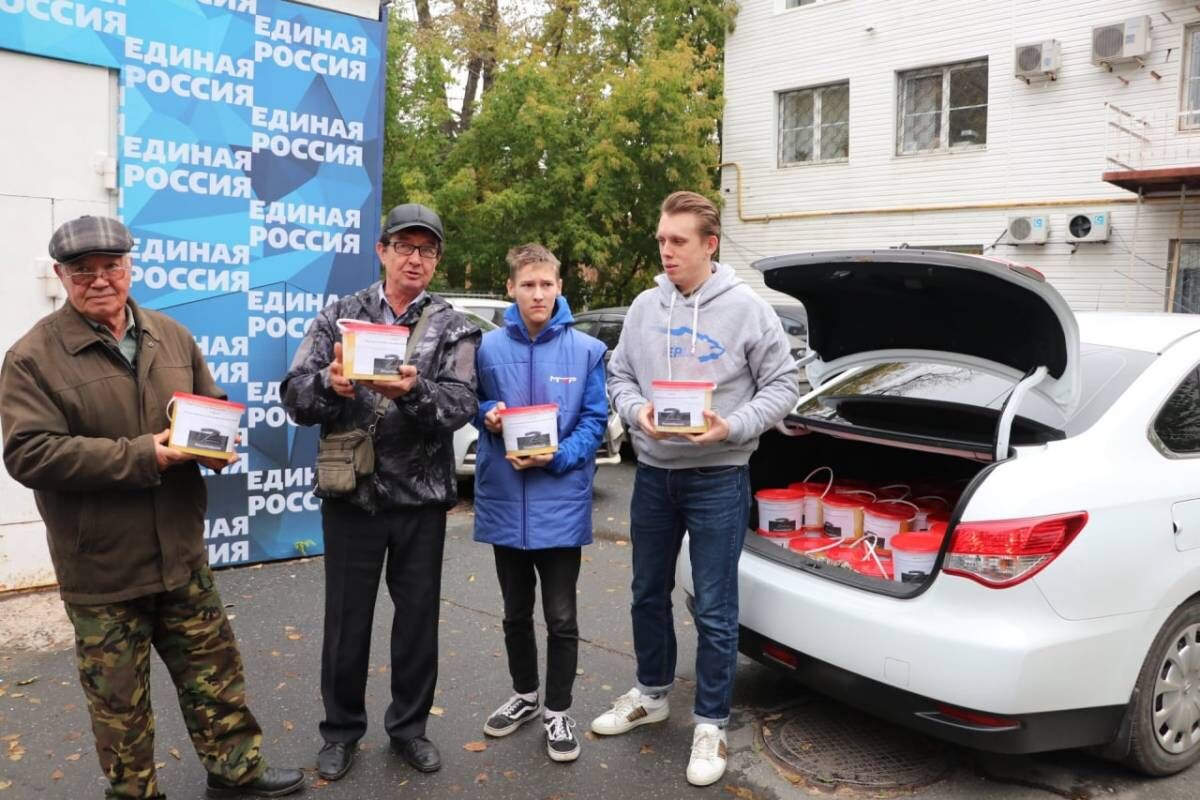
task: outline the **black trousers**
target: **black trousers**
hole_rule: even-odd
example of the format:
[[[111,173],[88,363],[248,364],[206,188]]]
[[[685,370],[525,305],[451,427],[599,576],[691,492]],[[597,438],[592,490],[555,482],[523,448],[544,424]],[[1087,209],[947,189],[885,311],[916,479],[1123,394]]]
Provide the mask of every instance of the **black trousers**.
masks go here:
[[[579,635],[576,610],[576,587],[581,561],[581,547],[524,550],[494,545],[495,564],[504,602],[503,628],[509,667],[514,690],[519,693],[535,692],[539,687],[537,648],[532,617],[537,579],[541,580],[542,604],[547,631],[547,664],[545,706],[550,711],[565,711],[571,707],[571,692],[576,672]]]
[[[325,713],[319,731],[326,742],[352,742],[362,737],[367,729],[365,698],[375,603],[382,570],[394,608],[390,639],[391,702],[385,714],[385,729],[390,737],[405,740],[424,734],[436,684],[440,587],[447,512],[437,508],[402,509],[369,514],[345,502],[325,500],[321,506],[325,548],[325,613],[322,652],[321,691]]]

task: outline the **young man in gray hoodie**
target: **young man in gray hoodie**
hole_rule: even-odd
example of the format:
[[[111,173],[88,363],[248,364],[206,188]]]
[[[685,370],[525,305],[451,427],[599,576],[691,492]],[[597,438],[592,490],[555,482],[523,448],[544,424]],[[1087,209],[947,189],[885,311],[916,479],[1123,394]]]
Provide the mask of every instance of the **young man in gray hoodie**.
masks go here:
[[[609,367],[608,386],[612,403],[631,430],[638,460],[631,510],[631,535],[633,547],[632,619],[637,670],[636,685],[591,723],[595,734],[614,735],[669,717],[667,696],[676,672],[676,642],[670,602],[675,566],[685,531],[689,536],[698,638],[693,744],[686,777],[694,785],[708,785],[720,779],[726,766],[725,726],[729,718],[738,644],[737,565],[748,523],[751,497],[747,463],[762,433],[784,418],[799,400],[799,378],[782,325],[771,307],[737,276],[731,267],[711,260],[719,247],[720,217],[714,204],[693,192],[675,192],[663,202],[656,236],[663,268],[654,288],[642,292],[631,305]],[[655,380],[715,382],[704,433],[670,434],[657,427],[651,384]]]

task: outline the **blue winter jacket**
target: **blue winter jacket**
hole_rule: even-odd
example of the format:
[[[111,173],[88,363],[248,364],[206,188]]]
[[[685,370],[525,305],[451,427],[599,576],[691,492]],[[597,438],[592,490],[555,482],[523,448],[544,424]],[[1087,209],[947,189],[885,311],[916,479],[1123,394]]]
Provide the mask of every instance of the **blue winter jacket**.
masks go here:
[[[522,549],[581,546],[592,542],[592,486],[595,469],[595,453],[603,438],[608,416],[603,356],[606,349],[601,341],[573,329],[574,319],[565,298],[559,297],[549,324],[531,341],[515,303],[505,311],[505,326],[484,335],[477,357],[479,413],[474,422],[479,431],[475,485],[475,541]],[[517,471],[505,458],[503,436],[486,431],[482,417],[501,400],[508,408],[549,403],[558,404],[558,449],[548,466]]]

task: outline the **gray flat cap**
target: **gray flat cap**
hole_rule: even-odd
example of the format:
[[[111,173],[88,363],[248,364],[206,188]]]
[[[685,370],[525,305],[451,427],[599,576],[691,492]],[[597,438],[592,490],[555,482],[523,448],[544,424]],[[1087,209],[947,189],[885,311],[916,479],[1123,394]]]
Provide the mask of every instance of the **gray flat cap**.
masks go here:
[[[133,236],[122,222],[114,218],[85,215],[62,224],[51,237],[48,248],[49,254],[57,263],[68,263],[84,256],[92,254],[103,254],[122,255],[130,252],[134,246]]]
[[[388,214],[384,227],[385,233],[390,234],[413,228],[421,228],[432,232],[440,242],[444,242],[444,233],[442,223],[436,212],[426,206],[416,203],[409,203],[394,207]]]

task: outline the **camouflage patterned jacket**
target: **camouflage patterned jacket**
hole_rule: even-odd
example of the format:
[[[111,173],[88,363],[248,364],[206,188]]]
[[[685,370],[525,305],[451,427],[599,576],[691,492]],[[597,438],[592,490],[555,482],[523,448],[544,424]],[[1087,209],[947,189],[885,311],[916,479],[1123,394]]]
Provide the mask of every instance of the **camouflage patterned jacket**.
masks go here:
[[[453,507],[457,499],[453,443],[453,432],[471,420],[477,412],[475,357],[482,332],[442,299],[429,293],[426,300],[409,306],[396,322],[413,330],[426,303],[435,304],[424,335],[411,356],[420,376],[414,390],[393,402],[388,400],[375,435],[376,470],[369,480],[362,481],[349,501],[366,511],[423,506]],[[356,426],[366,429],[373,417],[377,395],[358,385],[354,399],[345,399],[334,393],[329,382],[328,364],[332,361],[334,343],[342,341],[336,319],[354,319],[383,324],[379,281],[367,288],[330,304],[319,314],[297,352],[281,388],[282,402],[299,425],[321,425],[322,433]]]

